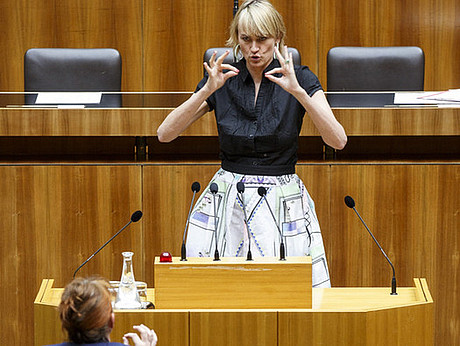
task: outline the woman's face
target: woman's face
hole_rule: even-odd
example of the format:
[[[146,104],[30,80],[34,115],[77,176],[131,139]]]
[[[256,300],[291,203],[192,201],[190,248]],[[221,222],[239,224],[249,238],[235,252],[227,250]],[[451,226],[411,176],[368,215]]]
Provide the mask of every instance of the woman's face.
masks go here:
[[[257,69],[263,70],[269,65],[272,60],[274,56],[274,48],[276,43],[279,41],[272,37],[254,36],[249,35],[243,30],[238,29],[239,34],[238,37],[241,52],[247,63],[249,68],[251,67]]]

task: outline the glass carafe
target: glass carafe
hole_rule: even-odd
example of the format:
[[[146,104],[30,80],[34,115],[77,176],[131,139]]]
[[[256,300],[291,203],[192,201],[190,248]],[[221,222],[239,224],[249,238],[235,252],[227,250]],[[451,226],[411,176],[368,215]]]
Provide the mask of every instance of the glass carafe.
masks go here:
[[[133,252],[123,252],[123,266],[121,278],[114,306],[115,309],[140,309],[142,306],[136,285],[135,279],[134,277],[132,260]]]

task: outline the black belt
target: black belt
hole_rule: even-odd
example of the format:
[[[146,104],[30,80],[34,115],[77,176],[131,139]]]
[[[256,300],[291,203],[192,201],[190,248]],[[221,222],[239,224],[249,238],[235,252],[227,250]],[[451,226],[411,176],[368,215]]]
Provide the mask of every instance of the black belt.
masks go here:
[[[251,175],[279,176],[283,175],[294,174],[295,172],[295,165],[258,165],[256,160],[253,165],[243,164],[227,161],[222,161],[221,165],[224,170],[238,174]]]

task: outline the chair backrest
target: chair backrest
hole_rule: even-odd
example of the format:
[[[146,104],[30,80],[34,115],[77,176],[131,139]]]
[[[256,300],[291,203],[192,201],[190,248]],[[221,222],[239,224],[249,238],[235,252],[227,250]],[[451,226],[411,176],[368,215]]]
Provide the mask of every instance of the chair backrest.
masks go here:
[[[424,68],[425,62],[423,49],[412,46],[393,46],[391,47],[334,47],[329,50],[327,57],[327,91],[417,91],[424,90]]]
[[[121,57],[118,51],[110,48],[94,49],[60,48],[34,48],[29,50],[25,53],[24,60],[24,88],[26,92],[58,92],[62,91],[75,92],[121,92]]]
[[[220,47],[216,48],[210,48],[205,51],[203,58],[203,62],[208,62],[212,55],[215,50],[217,53],[217,57],[218,57],[225,53],[225,51],[229,50],[230,52],[228,56],[224,59],[224,63],[229,64],[234,62],[234,56],[233,51],[231,48],[227,47]],[[294,65],[300,65],[301,63],[301,57],[299,52],[297,49],[292,47],[288,47],[288,51],[292,54]]]

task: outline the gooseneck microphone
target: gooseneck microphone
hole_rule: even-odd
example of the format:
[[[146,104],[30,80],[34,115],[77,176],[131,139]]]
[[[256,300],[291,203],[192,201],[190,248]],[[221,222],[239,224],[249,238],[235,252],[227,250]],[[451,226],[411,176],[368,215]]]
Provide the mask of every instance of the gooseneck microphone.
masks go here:
[[[262,186],[258,188],[258,193],[265,201],[269,209],[271,215],[275,224],[280,235],[280,260],[286,260],[285,253],[285,246],[283,236],[278,224],[266,197],[267,192],[266,188]]]
[[[216,199],[216,195],[218,191],[218,186],[215,182],[210,185],[210,190],[213,196],[214,214],[214,223],[215,229],[214,233],[215,237],[215,246],[214,261],[220,261],[220,258],[218,250],[218,243],[217,232],[218,228],[217,223],[217,218]]]
[[[115,234],[103,245],[86,260],[76,269],[73,275],[74,279],[76,275],[79,270],[89,261],[118,235],[128,226],[133,222],[136,222],[140,220],[143,214],[142,211],[138,210],[131,215],[131,218],[129,222],[124,226]]]
[[[188,228],[190,218],[192,209],[193,206],[196,193],[200,191],[200,183],[198,182],[193,182],[191,186],[193,193],[192,199],[185,227],[183,234],[183,239],[181,249],[181,261],[187,261],[186,256],[186,246],[185,244],[186,232]]]
[[[237,183],[237,190],[239,194],[240,192],[240,197],[243,207],[244,218],[244,222],[246,227],[248,239],[248,244],[247,261],[251,261],[253,260],[252,256],[251,247],[251,241],[249,229],[247,216],[246,212],[246,208],[244,200],[244,194],[245,188],[244,183],[241,181]]]
[[[351,196],[346,196],[344,199],[345,203],[349,208],[353,209],[375,242],[390,265],[392,269],[393,274],[391,286],[391,295],[397,295],[396,288],[396,282],[395,271],[394,267],[392,263],[370,230],[355,208],[355,202]]]

